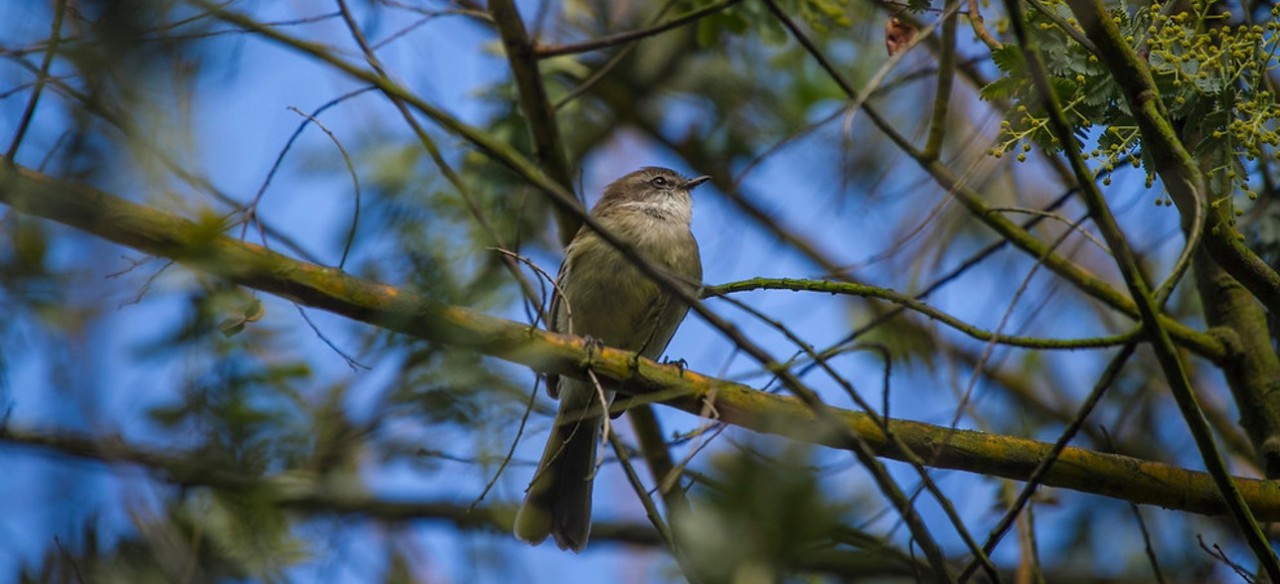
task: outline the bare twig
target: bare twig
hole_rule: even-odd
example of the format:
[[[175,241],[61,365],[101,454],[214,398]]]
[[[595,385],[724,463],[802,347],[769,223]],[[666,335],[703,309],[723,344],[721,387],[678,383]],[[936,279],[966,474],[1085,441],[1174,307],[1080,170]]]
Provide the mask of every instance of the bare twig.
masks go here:
[[[564,45],[537,45],[533,51],[536,58],[543,59],[559,56],[593,51],[643,39],[680,27],[721,11],[742,1],[740,0],[724,0],[674,17],[669,21],[646,28],[603,37],[580,43]]]
[[[4,157],[8,162],[14,162],[18,150],[32,121],[43,91],[49,77],[50,68],[60,42],[62,25],[67,6],[67,0],[59,0],[56,6],[54,16],[50,40],[45,50],[37,77],[32,88],[32,93],[19,120],[14,136]]]
[[[1040,461],[1014,502],[991,531],[982,548],[988,553],[992,553],[995,547],[1040,485],[1044,476],[1057,461],[1069,442],[1074,438],[1104,395],[1107,389],[1113,385],[1125,365],[1136,349],[1136,342],[1130,342],[1123,347],[1111,360],[1089,395],[1081,404],[1075,417],[1055,442],[1048,455]],[[971,563],[962,573],[960,578],[962,582],[968,578],[976,567],[975,563]]]

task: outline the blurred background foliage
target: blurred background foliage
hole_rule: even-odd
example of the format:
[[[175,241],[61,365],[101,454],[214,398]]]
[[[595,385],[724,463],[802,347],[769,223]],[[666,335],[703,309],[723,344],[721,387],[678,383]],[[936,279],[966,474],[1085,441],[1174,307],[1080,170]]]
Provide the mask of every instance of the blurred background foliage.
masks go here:
[[[503,529],[530,473],[554,407],[529,371],[482,356],[304,309],[4,208],[0,215],[0,389],[7,427],[0,453],[9,468],[0,540],[0,580],[35,582],[413,581],[680,581],[680,565],[661,548],[609,451],[598,482],[596,540],[581,559],[516,544]],[[510,319],[538,324],[561,247],[548,197],[459,136],[419,119],[443,158],[435,160],[389,100],[319,60],[211,15],[200,2],[169,0],[8,2],[0,14],[0,144],[18,164],[198,219],[199,227]],[[1000,239],[935,180],[936,174],[886,137],[764,2],[574,0],[518,4],[540,48],[585,42],[723,4],[711,15],[657,36],[543,59],[539,64],[578,193],[590,204],[603,184],[639,165],[662,164],[716,179],[695,205],[708,283],[783,276],[860,281],[914,294],[962,266],[958,279],[929,297],[929,303],[989,331],[1060,339],[1123,333],[1132,322],[1008,246],[966,264]],[[768,439],[709,420],[660,410],[666,436],[691,488],[691,515],[671,517],[706,581],[914,581],[926,567],[904,527],[849,455]],[[916,314],[885,318],[887,303],[803,293],[755,292],[735,296],[833,355],[830,363],[886,415],[1053,441],[1072,417],[1112,351],[1039,351],[978,342]],[[1276,266],[1280,245],[1276,199],[1275,10],[1267,1],[1111,5],[1202,142],[1223,149],[1216,162],[1249,245]],[[1000,6],[972,2],[962,9],[956,72],[938,163],[996,212],[1020,223],[1045,214],[1031,232],[1118,289],[1122,286],[1108,251],[1066,225],[1085,216],[1061,164]],[[993,557],[1004,581],[1199,582],[1237,578],[1228,560],[1253,565],[1228,521],[1044,488]],[[491,138],[535,159],[526,117],[494,24],[483,5],[466,0],[357,0],[346,8],[397,82]],[[1107,72],[1053,22],[1071,13],[1055,0],[1029,12],[1060,94],[1107,185],[1106,195],[1150,273],[1166,274],[1182,246],[1177,212],[1168,207],[1129,117]],[[883,0],[778,0],[776,5],[897,131],[918,145],[929,135],[943,44],[932,28],[882,76],[886,21],[896,17],[922,27],[938,21],[944,6]],[[1140,349],[1074,444],[1198,468],[1200,463],[1152,356]],[[366,67],[335,2],[243,2],[217,5]],[[692,316],[668,352],[698,370],[777,392],[771,374],[744,359],[727,340]],[[1188,360],[1206,412],[1238,475],[1258,475],[1258,465],[1222,374],[1205,360]],[[983,537],[1022,484],[980,475],[933,471],[970,531]],[[706,302],[784,359],[799,349],[773,328],[721,299]],[[914,499],[951,557],[967,551],[932,497]],[[1199,330],[1206,327],[1195,287],[1183,284],[1166,307],[1171,316]],[[851,406],[840,385],[807,367],[804,376],[832,405]],[[1004,46],[993,51],[969,28],[968,10],[978,9]],[[891,464],[892,475],[915,496],[921,478],[904,465]],[[629,426],[617,422],[625,446],[636,448]],[[441,162],[466,185],[455,189]]]

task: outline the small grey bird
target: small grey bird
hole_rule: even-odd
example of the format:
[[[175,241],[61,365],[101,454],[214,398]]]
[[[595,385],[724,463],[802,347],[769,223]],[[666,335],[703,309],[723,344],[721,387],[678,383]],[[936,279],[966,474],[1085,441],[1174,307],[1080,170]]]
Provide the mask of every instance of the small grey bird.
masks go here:
[[[557,280],[560,294],[552,298],[550,330],[594,339],[607,346],[632,351],[652,359],[660,356],[688,311],[688,306],[645,275],[634,264],[592,230],[584,225],[567,247]],[[561,400],[555,424],[515,522],[515,537],[535,545],[551,534],[561,549],[583,550],[589,535],[596,450],[604,414],[600,391],[590,382],[552,377],[548,379],[548,392]],[[635,249],[642,257],[687,284],[692,293],[701,285],[702,269],[698,245],[690,230],[692,214],[691,190],[710,179],[706,176],[688,179],[667,168],[644,167],[609,184],[590,214],[606,230]],[[604,387],[604,402],[612,402],[614,391]]]

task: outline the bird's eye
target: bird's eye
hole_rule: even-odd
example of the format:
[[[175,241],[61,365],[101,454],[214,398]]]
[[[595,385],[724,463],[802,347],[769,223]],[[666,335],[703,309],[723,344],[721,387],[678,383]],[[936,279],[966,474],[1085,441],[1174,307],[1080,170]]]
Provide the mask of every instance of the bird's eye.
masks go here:
[[[669,185],[669,181],[665,177],[659,176],[651,179],[650,183],[655,186],[660,187],[664,187]]]

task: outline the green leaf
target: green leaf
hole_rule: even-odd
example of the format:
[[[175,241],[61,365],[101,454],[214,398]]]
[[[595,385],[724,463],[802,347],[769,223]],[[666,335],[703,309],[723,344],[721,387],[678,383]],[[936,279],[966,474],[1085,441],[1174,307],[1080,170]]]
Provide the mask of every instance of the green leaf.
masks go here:
[[[1022,84],[1012,78],[1004,77],[991,82],[980,90],[979,97],[985,101],[992,101],[1012,99]]]
[[[218,324],[219,331],[226,337],[231,337],[243,331],[246,323],[245,319],[237,317],[225,319]]]
[[[767,45],[775,47],[785,45],[789,38],[788,32],[777,19],[766,19],[758,28],[761,40]]]
[[[1048,80],[1060,104],[1065,104],[1075,97],[1078,87],[1075,81],[1060,77],[1053,77]]]
[[[928,0],[908,0],[908,10],[918,14],[923,12],[931,6],[931,2]]]
[[[704,48],[710,47],[714,45],[717,38],[718,28],[711,17],[701,19],[697,22],[695,35],[698,46]]]
[[[999,70],[1007,75],[1015,77],[1025,77],[1025,60],[1021,51],[1017,46],[1010,44],[1006,44],[992,52],[993,60]]]
[[[243,331],[247,323],[256,322],[260,320],[265,313],[263,305],[260,299],[252,298],[250,302],[244,308],[241,315],[236,316],[225,319],[219,323],[218,327],[225,337],[230,337]]]

